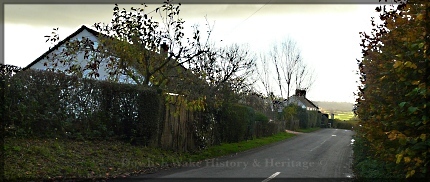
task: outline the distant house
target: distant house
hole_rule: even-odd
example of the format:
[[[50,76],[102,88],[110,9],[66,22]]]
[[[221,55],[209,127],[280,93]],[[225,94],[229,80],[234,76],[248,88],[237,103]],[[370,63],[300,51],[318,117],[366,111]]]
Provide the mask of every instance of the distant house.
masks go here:
[[[306,98],[306,90],[304,90],[296,89],[295,95],[288,97],[290,98],[284,101],[284,106],[288,106],[288,105],[293,103],[309,111],[318,111],[319,109],[314,103]]]

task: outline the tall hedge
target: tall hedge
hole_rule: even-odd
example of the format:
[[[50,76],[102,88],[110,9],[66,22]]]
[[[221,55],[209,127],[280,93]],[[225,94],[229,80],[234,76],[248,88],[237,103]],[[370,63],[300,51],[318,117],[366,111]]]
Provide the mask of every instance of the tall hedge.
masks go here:
[[[219,130],[220,140],[223,142],[238,142],[243,140],[252,138],[252,134],[255,127],[255,112],[252,108],[245,106],[234,104],[226,104],[221,110],[217,118],[219,125]]]
[[[80,78],[59,73],[44,71],[27,70],[14,74],[3,74],[2,79],[7,86],[2,89],[6,96],[2,103],[5,107],[2,111],[6,136],[33,138],[63,138],[79,140],[91,139],[121,139],[131,143],[143,145],[160,144],[163,133],[164,119],[164,105],[163,100],[154,89],[136,85],[114,83]],[[229,103],[218,110],[199,114],[195,113],[197,117],[192,122],[188,130],[193,133],[192,137],[196,138],[196,145],[203,148],[209,145],[225,142],[237,142],[245,140],[273,135],[282,130],[278,122],[270,122],[264,114],[256,112],[250,107]]]
[[[80,139],[95,139],[118,138],[132,142],[146,145],[152,140],[156,140],[160,120],[160,100],[157,92],[153,89],[137,85],[113,83],[88,79],[82,79],[72,76],[67,76],[63,74],[44,71],[27,70],[19,73],[6,81],[9,86],[5,90],[5,99],[7,135],[21,137],[58,137]]]
[[[395,173],[401,173],[404,178],[427,178],[422,181],[430,181],[430,98],[430,5],[429,1],[398,1],[397,6],[387,6],[375,8],[378,12],[381,23],[377,20],[370,20],[373,27],[371,32],[360,32],[363,57],[358,62],[361,85],[357,94],[357,111],[360,127],[356,130],[357,135],[366,141],[370,156],[375,160],[393,163],[403,168],[391,168],[385,171],[381,170],[380,172],[387,172],[386,176]]]
[[[268,136],[269,130],[268,126],[269,124],[269,120],[267,116],[260,112],[256,112],[255,115],[255,119],[256,123],[255,128],[255,137],[259,137]]]
[[[395,7],[386,6],[375,8],[379,12],[382,23],[378,25],[372,18],[373,29],[371,33],[361,32],[363,59],[359,63],[361,82],[357,100],[357,112],[361,127],[356,130],[358,136],[365,140],[372,160],[386,161],[388,163],[394,163],[403,168],[392,168],[388,170],[391,174],[400,173],[406,178],[427,178],[422,181],[430,181],[430,98],[430,5],[429,1],[403,1]]]
[[[250,107],[238,104],[233,104],[229,103],[229,104],[224,105],[218,113],[216,118],[217,124],[216,128],[217,132],[217,138],[222,142],[228,143],[235,142],[257,138],[270,136],[275,134],[283,130],[282,126],[279,122],[269,121],[268,117],[262,113],[257,111]]]
[[[297,129],[296,123],[298,120],[298,127],[303,128],[305,128],[320,127],[320,126],[322,119],[321,113],[318,113],[318,111],[310,111],[300,107],[295,104],[291,104],[284,108],[283,113],[284,117],[287,122],[287,128],[294,130]]]

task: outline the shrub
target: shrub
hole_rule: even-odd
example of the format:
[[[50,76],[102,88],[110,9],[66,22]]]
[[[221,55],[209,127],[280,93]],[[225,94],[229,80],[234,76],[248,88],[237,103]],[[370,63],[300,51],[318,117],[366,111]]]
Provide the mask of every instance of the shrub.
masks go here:
[[[252,134],[251,134],[254,129],[255,123],[254,119],[255,117],[255,112],[252,108],[240,105],[234,104],[227,104],[222,107],[220,112],[217,118],[220,128],[219,126],[220,137],[222,142],[237,142],[248,139],[252,138]]]
[[[403,175],[397,172],[401,165],[397,165],[393,162],[378,160],[372,157],[373,155],[369,149],[369,142],[362,138],[356,135],[352,138],[354,138],[353,151],[354,149],[353,158],[353,165],[352,167],[357,178],[358,179],[364,179],[368,178],[377,179],[402,179]]]
[[[84,139],[120,138],[135,143],[146,145],[151,141],[157,139],[160,111],[160,100],[158,94],[154,89],[137,85],[113,83],[88,79],[81,79],[63,74],[46,71],[27,70],[18,73],[11,78],[7,80],[10,86],[5,88],[5,97],[6,119],[5,125],[8,129],[5,135],[18,137],[61,138]]]
[[[356,128],[356,124],[354,124],[350,122],[345,121],[341,121],[337,119],[334,119],[333,122],[333,126],[332,126],[333,128],[346,129],[350,130],[354,128],[355,126]]]
[[[269,132],[270,134],[269,127],[269,120],[267,116],[260,112],[256,112],[255,115],[255,122],[256,122],[254,135],[258,138],[261,137],[268,136]]]
[[[302,108],[295,104],[291,104],[284,108],[283,113],[284,117],[287,122],[286,127],[291,130],[295,130],[299,128],[299,127],[304,129],[306,128],[310,128],[318,126],[319,127],[320,126],[321,118],[321,114],[316,111],[309,111],[303,108]]]

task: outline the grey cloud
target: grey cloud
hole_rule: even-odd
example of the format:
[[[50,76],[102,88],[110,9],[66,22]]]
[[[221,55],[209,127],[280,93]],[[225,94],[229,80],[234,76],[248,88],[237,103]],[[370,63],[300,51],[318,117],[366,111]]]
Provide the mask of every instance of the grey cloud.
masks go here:
[[[111,18],[113,5],[46,5],[39,4],[35,5],[5,5],[5,23],[26,24],[36,26],[48,26],[71,27],[76,27],[76,25],[98,22],[102,20],[109,20],[109,16]]]
[[[84,24],[92,24],[98,22],[109,22],[112,17],[112,10],[115,5],[104,4],[90,5],[68,5],[64,4],[60,5],[38,4],[31,5],[13,4],[6,4],[4,8],[5,12],[5,23],[26,24],[34,26],[75,27]],[[290,5],[270,4],[266,5],[252,4],[248,5],[240,4],[218,5],[194,5],[186,4],[181,6],[181,10],[180,15],[184,20],[196,18],[203,18],[207,14],[208,20],[225,19],[237,18],[241,19],[245,19],[251,16],[261,16],[281,14],[299,14],[332,13],[349,11],[353,10],[357,7],[353,5]],[[125,8],[127,11],[131,7],[141,6],[139,5],[120,5],[119,8]],[[148,9],[155,9],[158,5],[150,4]],[[158,16],[152,12],[151,16]]]

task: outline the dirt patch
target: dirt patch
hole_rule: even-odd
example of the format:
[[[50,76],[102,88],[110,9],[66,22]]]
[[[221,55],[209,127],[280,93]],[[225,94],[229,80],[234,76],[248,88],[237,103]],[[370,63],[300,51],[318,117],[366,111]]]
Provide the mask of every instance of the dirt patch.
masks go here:
[[[298,132],[289,130],[284,130],[288,133],[297,134],[304,134],[302,132]]]

